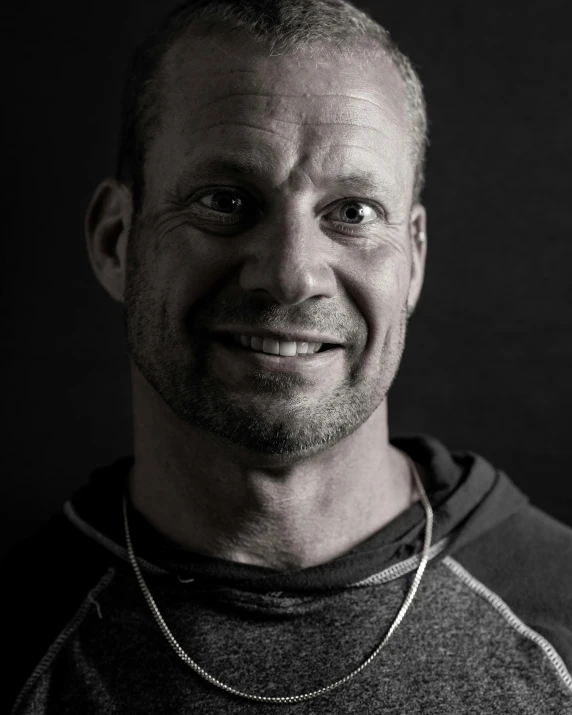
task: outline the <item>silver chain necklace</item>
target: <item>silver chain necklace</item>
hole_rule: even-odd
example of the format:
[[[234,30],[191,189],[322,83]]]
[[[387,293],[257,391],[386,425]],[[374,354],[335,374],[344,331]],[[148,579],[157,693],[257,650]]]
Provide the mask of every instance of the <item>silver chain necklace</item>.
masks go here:
[[[257,702],[282,704],[299,702],[315,698],[332,690],[348,682],[371,664],[403,619],[414,598],[426,566],[431,542],[433,525],[433,511],[413,462],[408,459],[426,514],[426,521],[424,541],[420,562],[410,589],[394,621],[384,638],[367,659],[343,678],[310,692],[287,696],[267,696],[243,692],[222,682],[210,674],[188,656],[168,628],[145,582],[134,554],[128,522],[126,497],[123,498],[123,512],[127,551],[138,582],[149,607],[161,631],[177,655],[201,677],[213,685],[238,697]]]

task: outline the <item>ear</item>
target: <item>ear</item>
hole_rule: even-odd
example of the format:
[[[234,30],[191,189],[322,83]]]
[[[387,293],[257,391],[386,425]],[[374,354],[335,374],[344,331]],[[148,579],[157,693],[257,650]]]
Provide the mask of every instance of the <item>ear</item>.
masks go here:
[[[408,316],[412,315],[417,304],[421,291],[423,283],[427,250],[427,218],[425,208],[420,204],[416,204],[412,207],[409,228],[412,247],[412,257],[411,276],[407,302]]]
[[[118,302],[123,302],[125,279],[127,242],[132,219],[133,209],[131,192],[124,184],[114,179],[105,179],[96,189],[87,211],[85,222],[85,231],[88,253],[92,267],[97,278],[109,295]]]

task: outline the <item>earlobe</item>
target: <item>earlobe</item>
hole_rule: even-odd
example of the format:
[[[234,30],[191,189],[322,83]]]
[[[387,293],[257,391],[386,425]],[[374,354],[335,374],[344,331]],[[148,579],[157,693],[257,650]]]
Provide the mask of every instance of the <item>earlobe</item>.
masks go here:
[[[124,184],[114,179],[106,179],[96,188],[86,214],[85,227],[86,242],[91,265],[98,280],[112,298],[119,302],[123,302],[126,261],[127,242],[131,225],[133,210],[131,192]]]
[[[412,209],[409,227],[411,242],[412,258],[410,283],[407,304],[407,312],[409,317],[413,314],[419,298],[423,284],[427,247],[427,218],[425,208],[420,204],[415,204]]]

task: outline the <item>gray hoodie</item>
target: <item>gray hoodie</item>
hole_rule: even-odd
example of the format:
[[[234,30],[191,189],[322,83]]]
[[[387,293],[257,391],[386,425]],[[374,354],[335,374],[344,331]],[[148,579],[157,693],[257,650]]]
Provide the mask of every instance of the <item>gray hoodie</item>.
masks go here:
[[[161,632],[145,600],[126,554],[121,501],[132,457],[96,471],[43,532],[21,545],[6,562],[3,612],[9,631],[3,652],[10,654],[2,701],[13,715],[199,713],[207,715],[288,712],[294,715],[351,713],[388,715],[421,714],[572,715],[572,530],[533,506],[507,476],[473,453],[452,454],[433,437],[414,436],[391,439],[392,443],[426,468],[430,479],[426,489],[434,511],[434,530],[429,562],[408,612],[377,657],[353,679],[318,698],[290,704],[258,703],[239,698],[205,681],[180,659]],[[143,576],[171,632],[193,660],[229,686],[258,695],[294,695],[317,689],[343,677],[367,659],[388,632],[411,586],[422,550],[426,513],[417,502],[380,531],[344,555],[320,566],[286,572],[231,562],[189,552],[157,533],[132,507],[128,507],[133,545]]]

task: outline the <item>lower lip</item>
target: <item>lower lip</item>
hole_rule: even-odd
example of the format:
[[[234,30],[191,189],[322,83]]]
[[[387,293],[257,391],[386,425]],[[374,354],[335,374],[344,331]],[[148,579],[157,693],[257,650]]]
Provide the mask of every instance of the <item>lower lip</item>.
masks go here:
[[[234,365],[238,362],[259,370],[265,370],[286,373],[309,373],[327,370],[340,360],[344,349],[339,347],[316,353],[290,357],[274,355],[234,345],[216,341],[216,346],[233,358]]]

